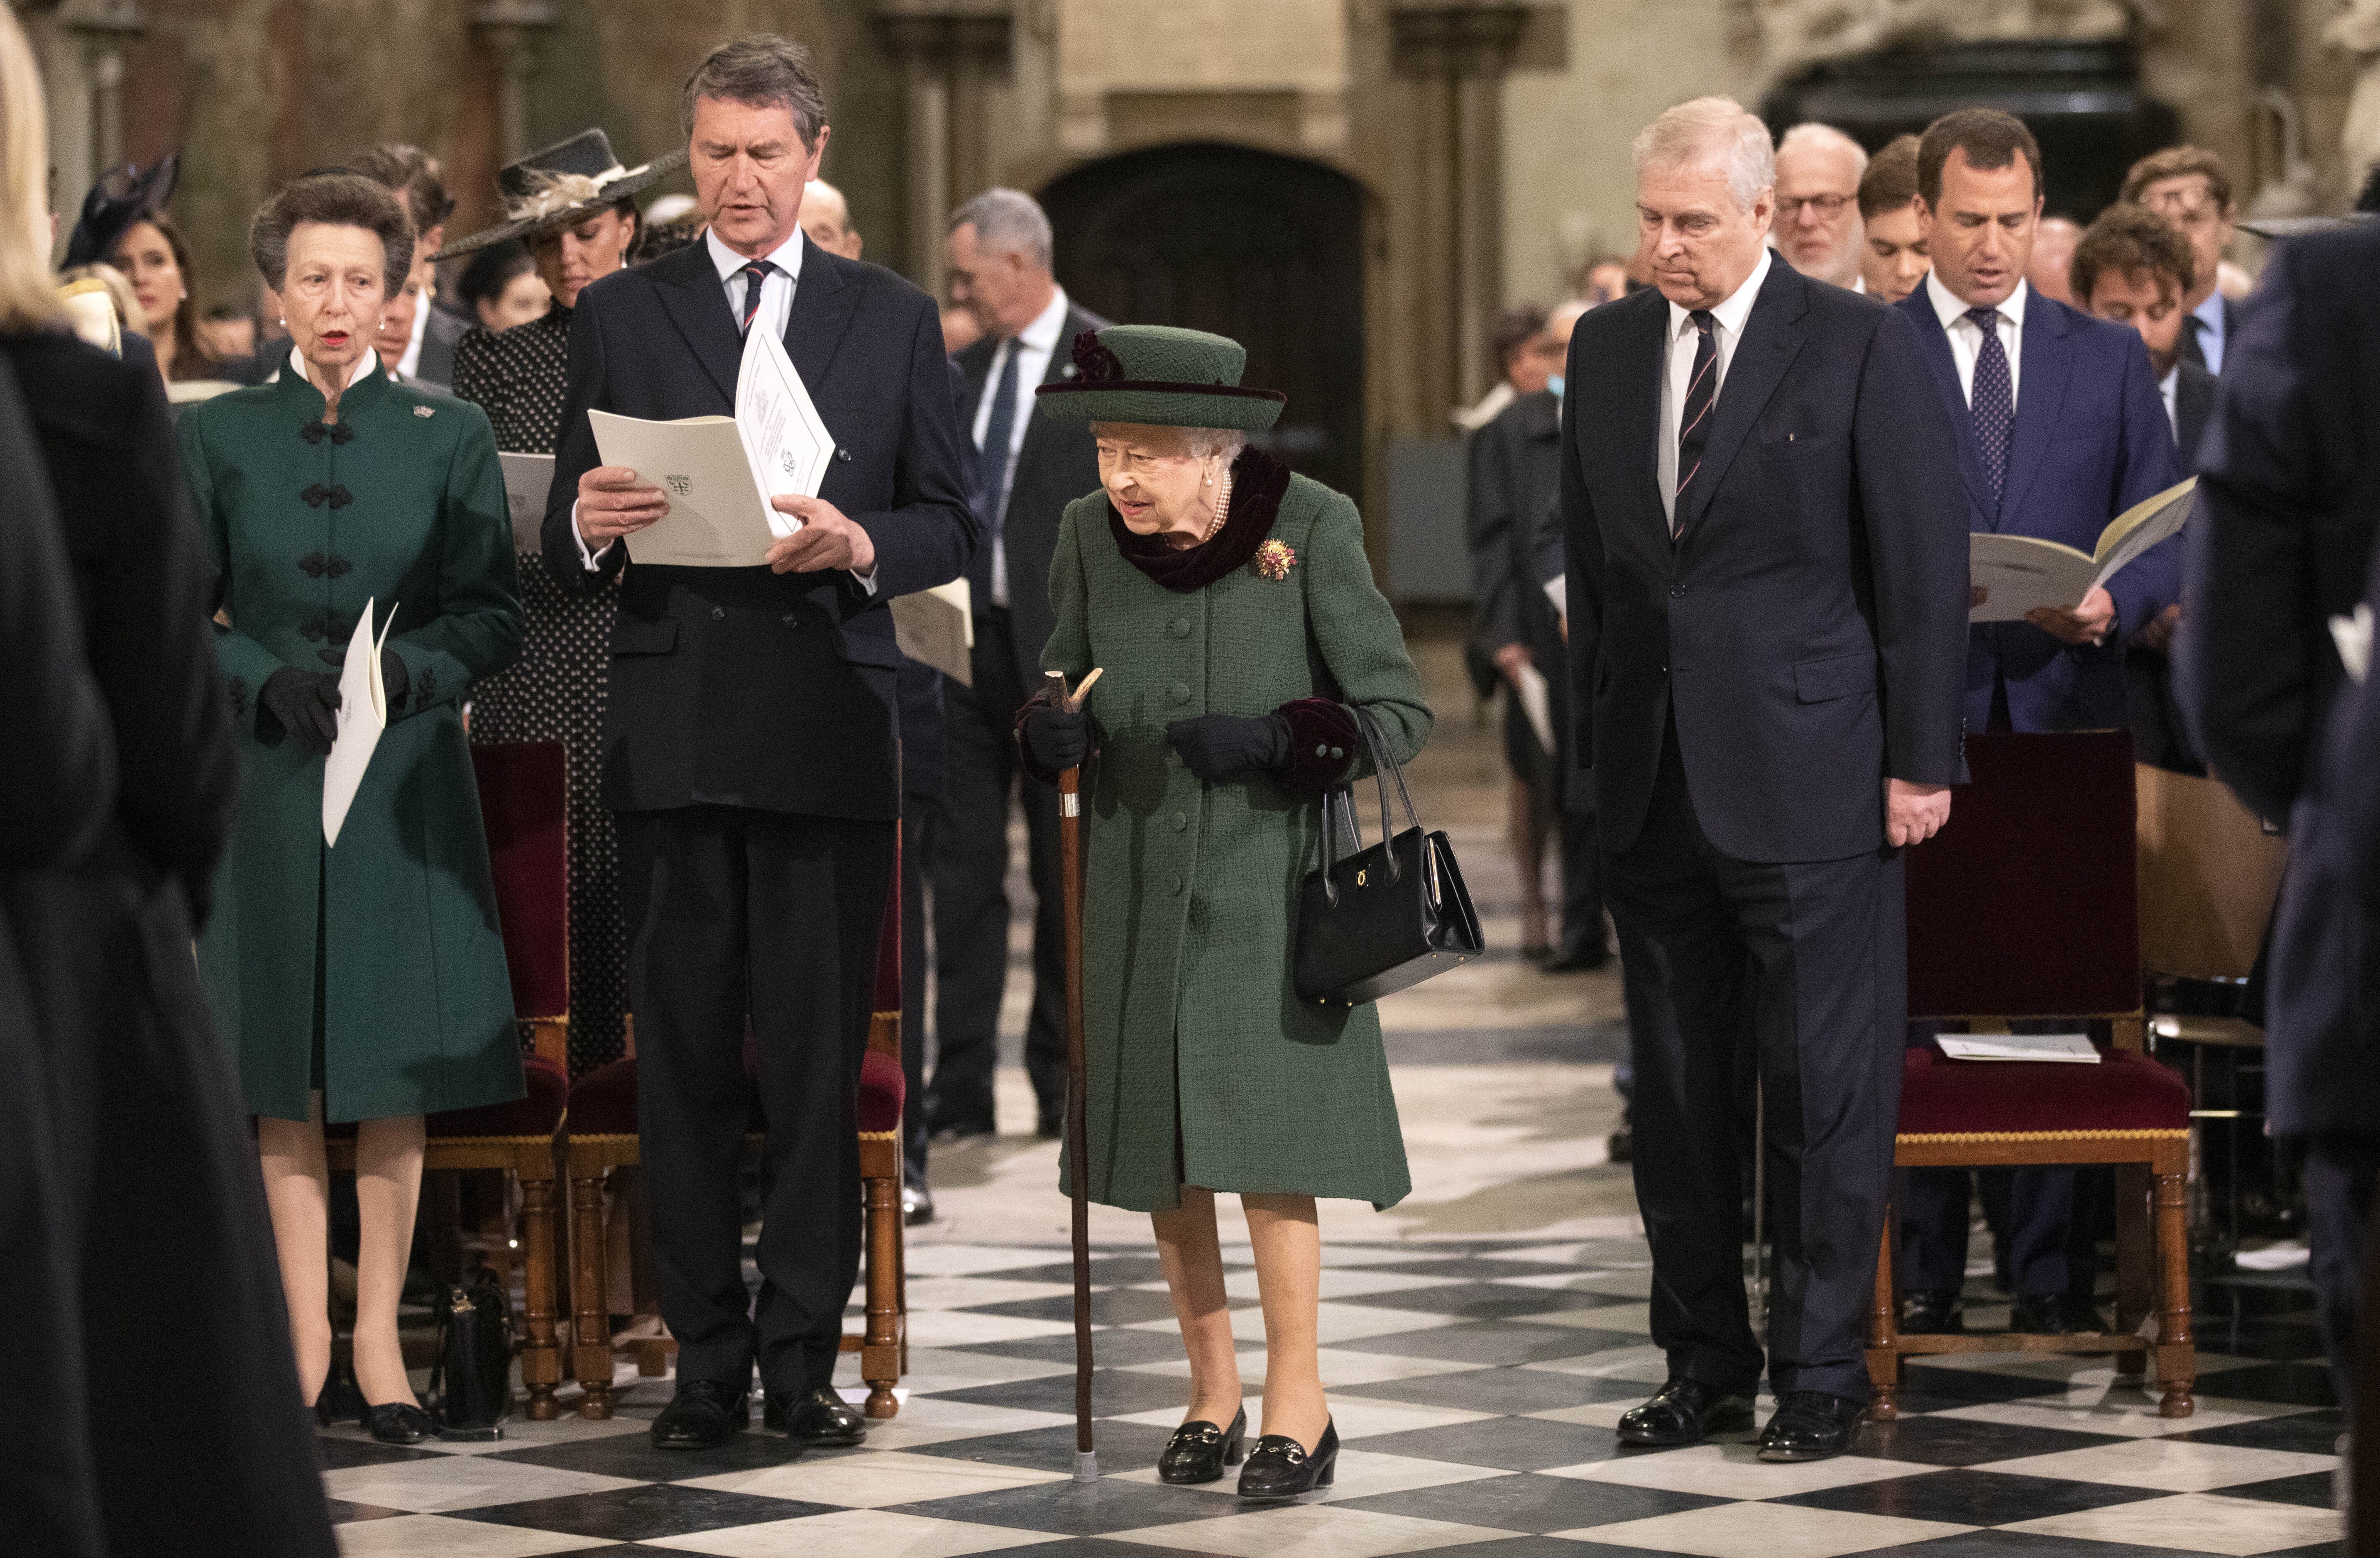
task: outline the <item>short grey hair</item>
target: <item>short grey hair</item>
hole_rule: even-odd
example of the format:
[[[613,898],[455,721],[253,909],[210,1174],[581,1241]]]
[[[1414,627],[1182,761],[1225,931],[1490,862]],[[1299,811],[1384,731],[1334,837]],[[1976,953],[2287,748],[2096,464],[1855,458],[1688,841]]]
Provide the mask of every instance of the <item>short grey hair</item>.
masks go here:
[[[682,132],[690,137],[699,99],[738,103],[757,106],[783,106],[792,116],[805,147],[814,149],[827,122],[826,102],[808,48],[793,40],[773,33],[754,33],[734,39],[714,48],[688,76],[681,94]]]
[[[957,207],[949,217],[946,233],[972,223],[976,228],[978,245],[1001,251],[1017,253],[1045,271],[1053,269],[1053,238],[1051,225],[1042,207],[1029,195],[1014,188],[994,187],[978,194]]]
[[[1775,186],[1775,153],[1766,124],[1731,98],[1714,96],[1693,100],[1664,111],[1637,136],[1631,147],[1633,163],[1639,179],[1649,169],[1715,163],[1725,177],[1731,196],[1741,210],[1749,211],[1761,192]]]
[[[1846,150],[1852,155],[1854,179],[1864,175],[1869,162],[1869,153],[1856,139],[1835,127],[1818,122],[1804,122],[1788,128],[1779,139],[1776,150],[1779,155],[1800,147],[1824,148],[1830,147]]]
[[[1191,457],[1197,459],[1219,457],[1227,465],[1235,460],[1247,444],[1246,433],[1236,429],[1188,429],[1184,431]]]

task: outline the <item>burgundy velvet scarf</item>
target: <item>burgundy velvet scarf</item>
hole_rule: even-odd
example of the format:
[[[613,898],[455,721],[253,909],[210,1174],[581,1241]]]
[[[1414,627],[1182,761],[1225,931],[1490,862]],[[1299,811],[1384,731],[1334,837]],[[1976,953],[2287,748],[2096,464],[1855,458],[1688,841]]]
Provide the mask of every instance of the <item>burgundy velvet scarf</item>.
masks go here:
[[[1232,465],[1232,495],[1223,526],[1214,537],[1188,549],[1173,549],[1160,536],[1138,536],[1129,530],[1111,503],[1109,515],[1111,533],[1122,554],[1151,580],[1174,593],[1195,593],[1247,563],[1269,536],[1290,482],[1289,469],[1252,445],[1244,448]]]

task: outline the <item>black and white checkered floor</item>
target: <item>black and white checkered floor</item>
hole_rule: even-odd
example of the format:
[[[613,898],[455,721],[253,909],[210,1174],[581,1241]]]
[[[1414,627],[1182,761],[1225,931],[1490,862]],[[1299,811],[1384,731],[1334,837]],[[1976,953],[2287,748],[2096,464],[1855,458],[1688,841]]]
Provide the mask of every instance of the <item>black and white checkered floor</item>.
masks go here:
[[[343,1552],[354,1558],[519,1558],[528,1554],[688,1552],[739,1558],[932,1558],[981,1552],[1047,1558],[1357,1558],[1458,1550],[1483,1558],[1658,1552],[1777,1558],[1887,1552],[1942,1558],[2124,1558],[2330,1553],[2339,1528],[2331,1505],[2337,1416],[2311,1330],[2289,1321],[2216,1332],[2202,1357],[2197,1416],[2161,1420],[2153,1395],[2115,1381],[2107,1359],[1995,1355],[1912,1368],[1902,1419],[1863,1428],[1855,1455],[1802,1467],[1758,1464],[1745,1441],[1661,1453],[1623,1450],[1612,1426],[1665,1372],[1645,1332],[1649,1269],[1641,1239],[1549,1244],[1513,1240],[1327,1245],[1320,1338],[1343,1449],[1335,1487],[1308,1504],[1244,1509],[1227,1480],[1201,1490],[1158,1485],[1152,1465],[1185,1398],[1186,1372],[1159,1270],[1147,1248],[1106,1250],[1094,1263],[1100,1482],[1073,1483],[1071,1286],[1063,1248],[924,1244],[911,1251],[912,1365],[898,1418],[875,1424],[863,1449],[800,1454],[759,1426],[719,1452],[655,1453],[644,1432],[670,1385],[624,1373],[625,1408],[613,1422],[510,1423],[502,1444],[393,1450],[339,1428],[322,1442]],[[1231,1280],[1253,1419],[1264,1365],[1253,1275],[1243,1252]]]

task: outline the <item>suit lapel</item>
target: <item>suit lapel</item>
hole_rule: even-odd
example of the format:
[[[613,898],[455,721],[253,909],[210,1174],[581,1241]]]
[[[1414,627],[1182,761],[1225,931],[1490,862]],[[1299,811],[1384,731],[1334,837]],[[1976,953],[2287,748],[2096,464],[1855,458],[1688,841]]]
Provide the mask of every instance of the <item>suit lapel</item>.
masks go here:
[[[855,311],[859,289],[847,284],[842,272],[844,262],[819,248],[804,235],[802,268],[789,311],[784,343],[789,358],[815,401]]]
[[[1038,416],[1038,397],[1033,396],[1029,387],[1020,386],[1024,390],[1017,414],[1026,418],[1025,441],[1018,453],[1016,474],[1010,486],[1013,493],[1024,485],[1026,466],[1038,464],[1052,439],[1061,435],[1061,425],[1043,422]],[[1061,335],[1051,348],[1039,384],[1066,383],[1079,372],[1073,360],[1072,344],[1076,334],[1098,328],[1093,320],[1078,308],[1070,305],[1062,324]],[[985,358],[983,374],[978,379],[974,399],[979,401],[983,384],[988,381],[990,357]]]
[[[1997,519],[1974,430],[1973,414],[1962,393],[1948,334],[1933,307],[1926,285],[1923,282],[1900,306],[1916,324],[1933,379],[1957,436],[1961,477],[1970,501],[1971,530],[1996,530]]]
[[[1622,337],[1610,382],[1620,387],[1615,424],[1620,450],[1633,451],[1624,490],[1637,501],[1649,525],[1666,543],[1669,525],[1661,506],[1658,480],[1660,411],[1667,364],[1669,306],[1658,292],[1648,290]],[[1577,432],[1583,445],[1596,434],[1583,401]],[[1583,447],[1584,468],[1591,472],[1597,467],[1593,449]],[[1582,395],[1586,385],[1566,385],[1566,394]]]
[[[1760,414],[1801,349],[1803,339],[1797,321],[1807,309],[1806,283],[1777,255],[1749,314],[1742,340],[1738,344],[1718,393],[1711,431],[1702,459],[1703,469],[1693,485],[1677,529],[1682,539],[1699,523]]]
[[[705,241],[698,241],[655,262],[651,269],[663,307],[733,409],[743,349],[735,320]]]
[[[2072,363],[2072,348],[2062,307],[2035,294],[2030,296],[2021,340],[2022,357],[2018,382],[2019,402],[2010,461],[1998,516],[2003,518],[2019,513],[2029,486],[2042,465],[2053,431],[2058,425]]]

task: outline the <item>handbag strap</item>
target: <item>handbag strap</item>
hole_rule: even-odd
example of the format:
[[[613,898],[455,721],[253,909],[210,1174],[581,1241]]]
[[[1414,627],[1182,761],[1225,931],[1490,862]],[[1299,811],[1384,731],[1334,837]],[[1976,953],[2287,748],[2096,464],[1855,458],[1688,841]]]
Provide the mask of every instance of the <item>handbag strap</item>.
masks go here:
[[[1400,767],[1388,758],[1385,739],[1373,714],[1362,705],[1351,705],[1362,740],[1374,766],[1381,821],[1380,839],[1385,846],[1394,836],[1390,787],[1392,780],[1409,827],[1419,828],[1418,818]],[[1320,870],[1327,904],[1337,907],[1338,894],[1333,874],[1337,861],[1335,847],[1339,827],[1344,826],[1353,854],[1362,852],[1360,826],[1351,781],[1324,791],[1321,837],[1319,840]],[[1402,866],[1392,849],[1386,851],[1390,882],[1401,881]],[[1434,862],[1425,862],[1431,877],[1431,901],[1438,900]]]

